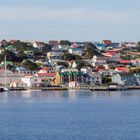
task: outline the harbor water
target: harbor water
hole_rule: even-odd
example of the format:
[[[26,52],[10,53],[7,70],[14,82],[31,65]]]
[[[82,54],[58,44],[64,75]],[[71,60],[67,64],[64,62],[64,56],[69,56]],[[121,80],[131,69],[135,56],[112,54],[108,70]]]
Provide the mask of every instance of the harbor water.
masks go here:
[[[140,138],[140,90],[122,91],[105,91],[71,90],[66,91],[14,91],[4,92],[0,93],[0,140],[139,140]]]

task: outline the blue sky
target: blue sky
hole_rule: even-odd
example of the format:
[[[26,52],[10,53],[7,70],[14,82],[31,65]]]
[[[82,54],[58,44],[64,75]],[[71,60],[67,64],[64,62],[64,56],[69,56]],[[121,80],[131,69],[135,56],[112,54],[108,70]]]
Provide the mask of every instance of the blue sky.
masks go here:
[[[0,38],[11,39],[32,40],[36,40],[47,41],[53,39],[59,40],[62,39],[67,39],[73,41],[100,41],[104,39],[110,39],[114,41],[136,41],[140,40],[140,0],[5,0],[7,1],[0,0],[0,33],[1,31]]]

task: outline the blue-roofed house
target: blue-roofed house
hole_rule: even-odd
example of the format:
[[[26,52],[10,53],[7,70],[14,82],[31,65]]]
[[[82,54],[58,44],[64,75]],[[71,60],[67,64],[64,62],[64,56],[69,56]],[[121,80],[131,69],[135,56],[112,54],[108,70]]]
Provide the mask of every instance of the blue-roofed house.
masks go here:
[[[106,49],[106,45],[102,43],[94,43],[95,46],[100,50],[105,50]]]

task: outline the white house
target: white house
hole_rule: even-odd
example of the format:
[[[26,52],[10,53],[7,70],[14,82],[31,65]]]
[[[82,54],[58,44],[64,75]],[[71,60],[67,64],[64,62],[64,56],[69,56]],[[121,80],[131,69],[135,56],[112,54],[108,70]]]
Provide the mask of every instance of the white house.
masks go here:
[[[93,66],[100,65],[107,64],[107,57],[106,57],[102,55],[94,55],[92,59],[92,64]]]
[[[138,79],[137,81],[136,75],[135,75],[131,73],[118,73],[112,77],[112,82],[115,83],[122,85],[131,86],[138,86],[139,84]]]
[[[69,50],[69,53],[82,56],[82,55],[84,51],[83,47],[78,47],[74,48],[70,48]]]
[[[31,88],[29,87],[33,87],[40,86],[42,83],[41,78],[40,78],[36,76],[26,76],[22,78],[21,77],[21,82],[24,83],[25,86]]]
[[[137,47],[137,43],[135,42],[124,42],[123,41],[122,46],[126,46],[128,48],[133,48]]]

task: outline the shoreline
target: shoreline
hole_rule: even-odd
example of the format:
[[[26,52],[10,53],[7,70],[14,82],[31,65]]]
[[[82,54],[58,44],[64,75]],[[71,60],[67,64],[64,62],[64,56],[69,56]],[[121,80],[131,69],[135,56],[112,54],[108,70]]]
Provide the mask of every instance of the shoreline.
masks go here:
[[[113,88],[105,86],[97,86],[92,88],[90,87],[77,87],[73,88],[65,87],[46,87],[32,88],[11,88],[8,90],[13,91],[59,91],[74,90],[83,90],[98,91],[120,91],[135,90],[140,90],[140,86],[136,86],[134,87],[130,86],[124,87],[113,87]]]

